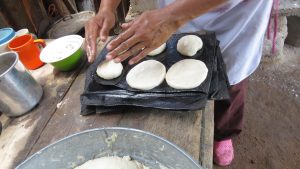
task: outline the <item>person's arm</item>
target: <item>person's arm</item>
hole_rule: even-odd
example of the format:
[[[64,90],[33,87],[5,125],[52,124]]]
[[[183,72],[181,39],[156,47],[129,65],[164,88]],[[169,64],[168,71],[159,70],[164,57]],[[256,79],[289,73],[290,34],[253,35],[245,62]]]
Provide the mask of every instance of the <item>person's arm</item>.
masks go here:
[[[120,62],[135,54],[137,55],[130,60],[129,64],[133,64],[136,63],[144,57],[150,52],[158,47],[163,43],[167,41],[174,32],[186,23],[191,20],[215,8],[228,1],[229,0],[176,0],[175,2],[169,5],[164,8],[144,12],[143,14],[133,21],[122,25],[125,30],[124,32],[120,34],[117,38],[110,42],[107,47],[110,52],[107,56],[107,59],[113,59],[117,62]]]
[[[229,0],[175,0],[177,1],[169,5],[162,9],[164,13],[169,14],[169,17],[180,26],[197,17],[212,10],[228,1]]]
[[[121,1],[122,0],[102,0],[100,6],[99,11],[94,17],[89,20],[85,26],[85,48],[87,52],[88,60],[89,62],[93,62],[96,54],[97,48],[97,39],[99,36],[101,41],[106,41],[107,38],[111,29],[115,24],[115,16],[116,10]]]

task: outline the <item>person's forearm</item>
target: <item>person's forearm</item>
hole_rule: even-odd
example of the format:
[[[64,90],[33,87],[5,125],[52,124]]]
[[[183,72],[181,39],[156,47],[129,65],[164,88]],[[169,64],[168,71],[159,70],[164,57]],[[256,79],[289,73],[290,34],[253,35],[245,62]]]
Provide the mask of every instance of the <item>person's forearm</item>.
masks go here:
[[[120,3],[122,1],[120,0],[101,0],[100,9],[99,11],[104,10],[110,10],[115,11]]]
[[[207,12],[212,10],[217,7],[227,2],[229,0],[176,0],[175,2],[169,5],[162,9],[161,10],[162,13],[169,16],[173,21],[174,19],[174,23],[180,26],[184,25],[187,22]]]

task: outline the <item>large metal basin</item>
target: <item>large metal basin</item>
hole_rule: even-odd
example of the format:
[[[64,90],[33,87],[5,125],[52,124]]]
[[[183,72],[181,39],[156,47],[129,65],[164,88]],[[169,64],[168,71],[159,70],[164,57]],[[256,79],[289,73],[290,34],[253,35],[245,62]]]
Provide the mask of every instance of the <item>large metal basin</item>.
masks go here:
[[[139,161],[152,169],[165,169],[164,167],[171,169],[202,169],[197,162],[196,162],[185,152],[167,140],[146,132],[134,129],[124,128],[103,128],[101,129],[95,129],[86,131],[72,135],[46,147],[33,155],[17,167],[17,169],[71,169],[91,159],[112,155],[123,156],[129,155],[134,159]],[[113,135],[117,136],[114,141]]]

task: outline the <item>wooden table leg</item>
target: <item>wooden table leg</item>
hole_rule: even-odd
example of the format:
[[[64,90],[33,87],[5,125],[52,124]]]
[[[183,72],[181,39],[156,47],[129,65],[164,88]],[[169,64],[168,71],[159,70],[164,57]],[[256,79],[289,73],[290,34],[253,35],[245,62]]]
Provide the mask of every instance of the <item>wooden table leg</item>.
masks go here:
[[[212,169],[213,167],[213,151],[214,131],[214,105],[213,101],[209,101],[204,111],[203,112],[202,122],[201,127],[202,125],[201,140],[201,145],[200,158],[199,160],[201,165],[206,169]]]

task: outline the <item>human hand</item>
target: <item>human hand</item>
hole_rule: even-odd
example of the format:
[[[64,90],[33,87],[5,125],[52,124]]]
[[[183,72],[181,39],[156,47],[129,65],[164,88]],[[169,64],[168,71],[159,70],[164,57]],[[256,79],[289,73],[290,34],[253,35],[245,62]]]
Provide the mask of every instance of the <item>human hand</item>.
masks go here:
[[[85,26],[85,48],[87,52],[88,61],[91,63],[94,61],[96,55],[97,47],[97,38],[100,37],[100,40],[104,42],[106,41],[109,34],[109,32],[113,27],[115,24],[115,15],[113,10],[109,10],[101,9],[98,14],[89,20]]]
[[[117,63],[126,60],[129,56],[134,56],[129,62],[129,64],[135,64],[143,58],[150,52],[158,47],[167,41],[174,32],[178,29],[180,25],[175,22],[168,14],[158,9],[158,10],[149,11],[142,13],[139,17],[132,21],[128,23],[122,24],[122,27],[125,31],[119,35],[116,39],[112,40],[107,46],[107,49],[110,51],[107,56],[108,60],[114,59]]]

